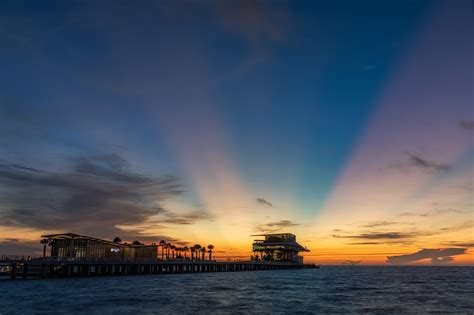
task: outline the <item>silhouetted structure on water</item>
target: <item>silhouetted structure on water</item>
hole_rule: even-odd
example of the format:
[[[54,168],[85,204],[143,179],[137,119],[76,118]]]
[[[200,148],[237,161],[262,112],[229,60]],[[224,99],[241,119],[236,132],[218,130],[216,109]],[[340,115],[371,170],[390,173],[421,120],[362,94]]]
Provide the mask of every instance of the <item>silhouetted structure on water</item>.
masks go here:
[[[303,257],[299,256],[299,252],[308,252],[310,251],[296,242],[296,237],[294,234],[286,233],[274,233],[272,234],[251,235],[254,236],[263,236],[265,239],[258,239],[254,241],[252,250],[253,250],[254,255],[252,259],[257,261],[261,260],[265,261],[282,262],[290,262],[302,264],[303,262]]]
[[[256,240],[253,244],[253,249],[256,254],[250,261],[219,262],[212,259],[213,245],[203,246],[199,244],[188,247],[178,247],[163,240],[156,244],[145,245],[138,241],[134,241],[130,244],[122,242],[117,236],[113,241],[109,241],[73,233],[63,233],[42,236],[43,258],[17,257],[1,257],[0,262],[0,275],[10,275],[11,279],[22,278],[43,278],[89,276],[143,275],[174,273],[252,271],[317,268],[315,264],[303,264],[298,252],[309,251],[297,243],[294,234],[265,234],[265,240]],[[46,256],[46,246],[51,246],[51,256]],[[189,250],[190,256],[186,255]]]
[[[124,242],[118,237],[111,241],[96,238],[78,234],[70,233],[62,233],[60,234],[43,235],[41,242],[44,246],[43,257],[45,257],[47,244],[52,247],[50,257],[57,260],[73,260],[77,261],[84,260],[121,261],[160,260],[200,260],[204,261],[208,252],[210,261],[212,258],[213,244],[206,247],[196,244],[190,248],[186,247],[179,247],[162,240],[158,244],[154,243],[146,245],[136,240],[130,244]],[[188,257],[187,252],[191,249],[191,257]]]

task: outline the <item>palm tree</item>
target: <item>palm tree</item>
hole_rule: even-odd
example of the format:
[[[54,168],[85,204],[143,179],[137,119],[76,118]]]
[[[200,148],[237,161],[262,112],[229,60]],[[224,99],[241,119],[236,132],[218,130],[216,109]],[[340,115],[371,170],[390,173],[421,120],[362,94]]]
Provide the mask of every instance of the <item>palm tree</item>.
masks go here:
[[[196,260],[199,260],[199,252],[201,248],[201,245],[199,244],[195,244],[194,246],[194,250],[196,255],[194,256],[196,256]]]
[[[162,245],[162,260],[164,260],[164,249],[166,245],[166,241],[165,240],[161,240],[159,243],[161,247]]]
[[[214,246],[210,244],[210,245],[207,246],[209,255],[209,261],[213,260],[212,259],[212,252],[214,248]]]
[[[134,240],[132,243],[132,245],[144,245],[144,244],[137,240]]]
[[[175,245],[170,245],[170,248],[172,252],[172,259],[175,259],[176,247]]]
[[[43,258],[47,257],[46,256],[46,247],[49,243],[50,242],[49,239],[44,238],[44,239],[41,240],[40,243],[43,244]]]
[[[186,246],[185,245],[182,249],[184,252],[184,258],[186,261],[187,257],[187,251],[190,249]]]
[[[166,256],[167,260],[169,260],[171,244],[169,243],[167,243],[166,246]]]
[[[191,260],[194,260],[194,256],[195,248],[193,247],[190,248],[191,256]]]
[[[116,237],[113,239],[113,243],[120,243],[123,241],[119,238],[121,237],[116,236],[118,237]]]
[[[206,247],[205,246],[200,249],[202,253],[202,259],[204,262],[205,258]]]

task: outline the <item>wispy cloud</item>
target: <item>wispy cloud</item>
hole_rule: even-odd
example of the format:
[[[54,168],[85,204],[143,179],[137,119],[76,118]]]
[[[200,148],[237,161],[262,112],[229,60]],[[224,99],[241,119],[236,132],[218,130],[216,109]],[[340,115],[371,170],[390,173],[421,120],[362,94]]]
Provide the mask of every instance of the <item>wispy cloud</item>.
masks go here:
[[[414,236],[418,234],[411,232],[369,232],[371,233],[366,233],[347,235],[333,235],[334,238],[361,239],[372,240],[400,239],[409,238]]]
[[[334,238],[351,240],[350,245],[371,245],[388,244],[409,245],[413,245],[420,237],[424,237],[436,235],[440,235],[446,233],[461,231],[467,229],[471,229],[474,225],[474,221],[466,221],[451,226],[428,229],[393,230],[392,231],[378,230],[374,231],[372,230],[360,232],[354,232],[339,230],[337,230],[338,234],[333,234],[332,237]]]
[[[256,231],[264,233],[278,232],[285,228],[297,226],[301,225],[290,220],[280,220],[280,221],[257,225],[255,228]]]
[[[445,171],[450,169],[450,165],[442,163],[431,161],[420,156],[407,152],[407,154],[409,157],[409,161],[412,166],[417,167],[424,170],[433,171]]]
[[[450,262],[454,260],[453,256],[462,255],[466,253],[467,248],[447,248],[443,249],[423,249],[417,252],[410,254],[395,256],[387,256],[387,264],[396,264],[394,265],[406,264],[423,260],[430,259],[433,264],[445,264]]]
[[[463,211],[452,208],[446,208],[444,209],[434,209],[429,211],[423,212],[409,212],[401,213],[400,216],[410,216],[429,217],[433,217],[442,215],[460,213],[464,213]]]
[[[401,222],[391,221],[372,221],[362,225],[362,227],[370,228],[375,227],[381,227],[393,225],[399,224]]]
[[[441,243],[444,245],[449,246],[466,247],[474,247],[474,241],[466,241],[462,242],[458,241],[446,241]]]
[[[266,207],[273,207],[273,204],[272,203],[268,201],[263,198],[257,198],[256,201],[258,204]]]
[[[189,225],[194,224],[198,221],[205,220],[213,220],[213,216],[206,211],[202,210],[196,210],[188,213],[182,214],[175,213],[170,211],[166,210],[166,212],[162,213],[163,217],[152,221],[154,222],[183,225]]]

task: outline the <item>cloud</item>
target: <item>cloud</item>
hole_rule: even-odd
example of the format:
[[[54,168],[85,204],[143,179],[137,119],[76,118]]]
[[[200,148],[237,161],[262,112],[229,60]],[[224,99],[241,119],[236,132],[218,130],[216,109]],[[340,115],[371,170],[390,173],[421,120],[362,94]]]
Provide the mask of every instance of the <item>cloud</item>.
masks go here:
[[[362,246],[369,245],[393,245],[406,246],[410,246],[414,244],[415,242],[411,240],[406,240],[402,239],[400,240],[396,239],[398,240],[389,240],[373,241],[353,242],[347,243],[347,245],[364,245]]]
[[[443,215],[448,214],[459,213],[463,213],[463,211],[451,208],[447,208],[445,209],[435,209],[424,213],[420,213],[419,216],[422,217],[427,217]]]
[[[369,222],[363,225],[363,227],[371,228],[372,227],[380,227],[392,225],[399,224],[399,222],[391,221],[371,221],[373,222]]]
[[[440,233],[455,232],[467,229],[472,229],[474,226],[474,222],[473,220],[469,220],[452,226],[441,228],[439,230]]]
[[[450,169],[450,166],[447,164],[439,163],[431,161],[430,161],[420,156],[407,152],[407,154],[409,157],[409,161],[412,166],[422,169],[430,171],[446,171]]]
[[[470,120],[472,121],[461,120],[460,122],[459,120],[459,126],[464,129],[471,131],[474,131],[474,121]]]
[[[257,198],[256,201],[258,204],[266,207],[273,207],[273,204],[272,203],[268,201],[263,198]]]
[[[334,238],[338,238],[359,239],[373,240],[400,239],[409,238],[416,235],[416,233],[410,232],[371,232],[369,233],[365,233],[350,235],[333,235]]]
[[[450,246],[465,247],[474,247],[474,241],[461,242],[455,241],[446,241],[441,243],[444,245]]]
[[[207,212],[203,210],[198,210],[187,213],[181,214],[175,213],[160,207],[159,208],[159,213],[145,220],[146,221],[141,223],[135,224],[119,224],[115,226],[122,231],[130,232],[132,231],[137,233],[140,235],[146,235],[152,233],[156,230],[160,230],[168,228],[168,225],[190,225],[194,224],[199,221],[206,220],[212,220],[215,218]]]
[[[453,208],[446,208],[444,209],[435,209],[425,212],[418,212],[420,213],[413,212],[409,212],[401,213],[400,216],[410,216],[429,217],[438,216],[447,214],[462,213],[464,212]]]
[[[100,231],[101,235],[109,235],[117,233],[115,226],[122,223],[133,224],[143,222],[150,216],[163,213],[163,209],[158,206],[157,202],[183,193],[183,187],[175,176],[167,176],[155,177],[141,174],[133,171],[129,163],[121,157],[115,154],[84,156],[73,159],[67,171],[59,172],[52,172],[14,163],[0,164],[0,192],[2,196],[0,207],[0,221],[3,225],[41,229],[70,230],[83,233]]]
[[[462,255],[466,253],[467,248],[446,248],[442,249],[423,249],[415,253],[397,256],[387,256],[387,263],[396,265],[405,264],[416,262],[422,260],[430,259],[433,264],[442,264],[449,263],[455,259],[451,256]]]
[[[280,221],[257,225],[255,229],[259,232],[263,233],[267,233],[278,232],[285,228],[297,226],[301,225],[290,220],[280,220]]]
[[[471,229],[474,225],[474,221],[466,221],[451,226],[420,230],[400,231],[383,231],[357,232],[350,232],[339,230],[339,234],[332,234],[333,238],[353,240],[348,244],[353,245],[375,245],[388,244],[409,245],[413,245],[416,241],[417,238],[443,234],[445,233],[456,232],[467,229]]]
[[[197,210],[189,213],[183,214],[179,214],[168,211],[163,214],[164,218],[155,220],[153,222],[173,224],[184,225],[189,225],[194,224],[198,221],[203,220],[213,220],[213,216],[206,211],[202,210]]]

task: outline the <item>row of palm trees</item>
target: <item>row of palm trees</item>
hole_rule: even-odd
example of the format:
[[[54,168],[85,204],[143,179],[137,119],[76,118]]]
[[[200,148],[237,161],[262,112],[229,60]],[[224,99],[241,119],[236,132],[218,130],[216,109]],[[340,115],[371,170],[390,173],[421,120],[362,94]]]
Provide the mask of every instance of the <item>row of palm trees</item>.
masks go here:
[[[187,260],[188,258],[192,260],[205,260],[206,252],[208,253],[208,258],[210,262],[212,259],[212,255],[214,247],[213,245],[203,246],[196,244],[190,247],[186,246],[182,247],[179,247],[165,241],[166,240],[162,240],[158,243],[161,247],[161,256],[162,260],[176,259],[183,259]],[[190,253],[190,257],[188,257],[188,252]]]

